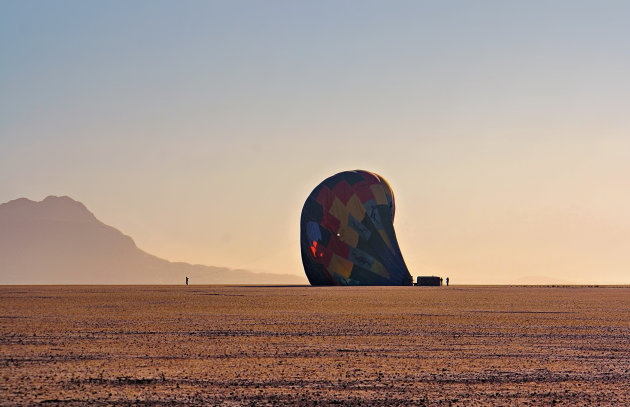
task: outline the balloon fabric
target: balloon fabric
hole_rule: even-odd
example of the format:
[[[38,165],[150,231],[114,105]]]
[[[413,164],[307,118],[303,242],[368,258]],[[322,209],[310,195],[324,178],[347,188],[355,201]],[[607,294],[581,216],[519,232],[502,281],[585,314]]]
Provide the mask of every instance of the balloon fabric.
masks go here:
[[[361,170],[342,172],[328,178],[318,185],[307,198],[301,213],[300,230],[301,252],[302,260],[307,278],[312,285],[412,285],[412,278],[403,259],[396,237],[393,225],[395,209],[393,192],[385,179],[374,173]]]

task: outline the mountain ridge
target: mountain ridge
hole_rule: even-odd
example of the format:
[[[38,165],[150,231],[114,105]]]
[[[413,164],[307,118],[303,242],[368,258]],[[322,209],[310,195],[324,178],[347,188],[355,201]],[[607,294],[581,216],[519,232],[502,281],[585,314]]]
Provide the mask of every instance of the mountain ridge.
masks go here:
[[[256,273],[245,270],[169,261],[148,253],[137,247],[133,239],[115,228],[102,222],[82,203],[67,196],[50,196],[38,202],[23,197],[0,204],[0,284],[182,284],[187,276],[193,284],[306,284],[305,279],[289,274]]]

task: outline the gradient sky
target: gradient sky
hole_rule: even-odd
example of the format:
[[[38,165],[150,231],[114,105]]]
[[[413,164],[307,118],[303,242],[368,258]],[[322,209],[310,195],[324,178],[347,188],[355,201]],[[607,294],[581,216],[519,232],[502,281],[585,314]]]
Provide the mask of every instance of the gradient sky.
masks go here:
[[[5,1],[0,2],[0,203],[23,196],[38,201],[49,195],[68,195],[84,203],[99,219],[133,237],[141,249],[170,260],[303,275],[299,252],[299,216],[304,199],[321,180],[341,170],[366,169],[386,177],[396,194],[396,228],[401,248],[412,275],[448,275],[453,283],[548,282],[540,276],[566,283],[630,283],[630,3],[626,1],[263,1]]]

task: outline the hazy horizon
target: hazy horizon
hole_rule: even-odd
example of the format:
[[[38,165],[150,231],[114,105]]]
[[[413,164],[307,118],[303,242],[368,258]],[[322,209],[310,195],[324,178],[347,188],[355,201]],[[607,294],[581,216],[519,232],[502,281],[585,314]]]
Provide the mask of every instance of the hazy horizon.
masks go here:
[[[180,262],[170,262],[137,247],[133,238],[114,227],[103,223],[81,203],[66,196],[61,197],[49,196],[38,203],[23,197],[0,205],[0,284],[13,285],[117,285],[140,284],[180,285],[239,284],[275,285],[280,284],[307,284],[306,277],[289,274],[253,273],[245,270]]]
[[[0,175],[0,203],[23,197],[39,202],[49,195],[67,195],[84,204],[98,219],[132,237],[140,249],[171,261],[304,276],[299,253],[299,217],[304,201],[313,188],[326,177],[345,170],[363,169],[381,174],[390,183],[396,198],[395,226],[402,253],[412,275],[448,275],[454,284],[504,284],[534,277],[575,284],[630,284],[630,120],[630,76],[630,4],[623,2],[370,2],[185,2],[6,2],[0,3]]]

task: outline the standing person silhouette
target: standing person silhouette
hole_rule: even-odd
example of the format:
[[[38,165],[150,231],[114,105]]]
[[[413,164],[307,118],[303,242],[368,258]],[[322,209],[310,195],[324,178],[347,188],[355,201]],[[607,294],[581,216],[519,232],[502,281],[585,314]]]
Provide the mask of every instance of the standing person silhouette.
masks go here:
[[[448,288],[449,282],[449,277],[446,277],[446,285]]]
[[[189,279],[187,275],[185,279],[186,285],[188,285],[189,281]]]

